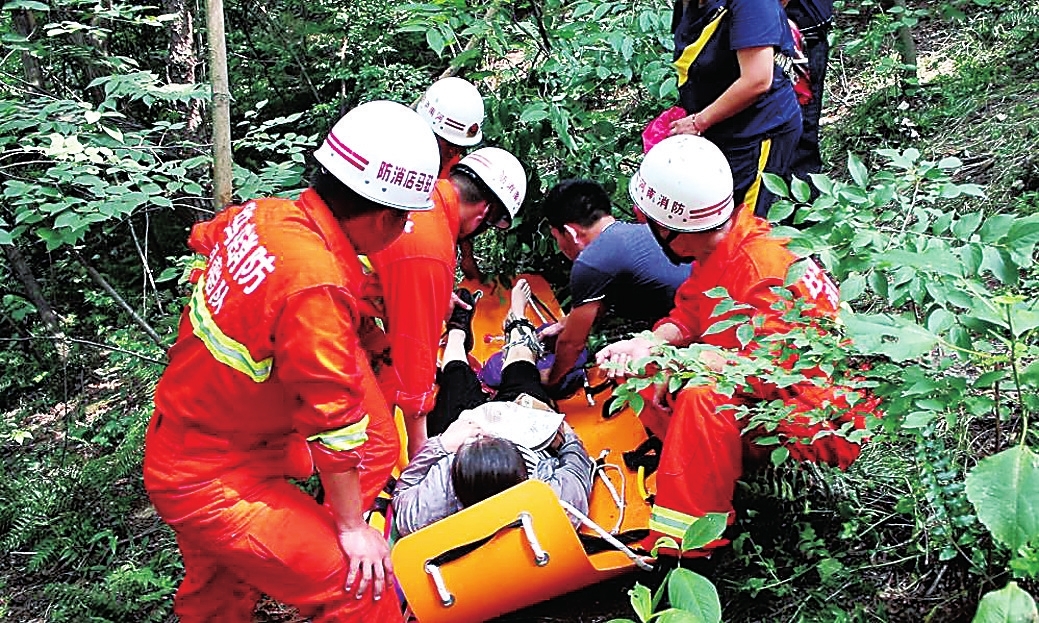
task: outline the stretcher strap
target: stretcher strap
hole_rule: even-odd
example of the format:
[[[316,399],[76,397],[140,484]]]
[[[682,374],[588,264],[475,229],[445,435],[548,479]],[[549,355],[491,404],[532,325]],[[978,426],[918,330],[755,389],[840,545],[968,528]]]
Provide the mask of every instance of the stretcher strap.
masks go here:
[[[582,524],[595,532],[599,537],[622,553],[635,563],[636,566],[646,571],[653,571],[653,566],[643,557],[637,554],[614,536],[609,533],[573,506],[564,500],[560,499],[559,502],[564,510],[578,519]]]
[[[438,555],[426,561],[424,569],[434,583],[443,607],[450,607],[454,602],[454,596],[448,589],[439,570],[441,566],[457,560],[475,551],[492,540],[501,533],[517,528],[521,529],[534,555],[534,561],[537,566],[543,566],[549,563],[549,554],[541,548],[533,528],[533,520],[531,514],[522,510],[516,520],[502,526],[487,536],[462,545],[457,546]]]

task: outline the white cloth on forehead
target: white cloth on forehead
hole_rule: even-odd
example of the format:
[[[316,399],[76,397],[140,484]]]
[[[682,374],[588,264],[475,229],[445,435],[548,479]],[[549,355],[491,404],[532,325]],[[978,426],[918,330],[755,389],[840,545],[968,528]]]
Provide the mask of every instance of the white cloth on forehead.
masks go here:
[[[518,445],[535,450],[543,449],[553,440],[564,418],[563,414],[553,411],[531,408],[520,405],[513,402],[491,401],[474,408],[464,411],[460,414],[459,419],[467,419],[480,426],[486,433],[509,440]]]

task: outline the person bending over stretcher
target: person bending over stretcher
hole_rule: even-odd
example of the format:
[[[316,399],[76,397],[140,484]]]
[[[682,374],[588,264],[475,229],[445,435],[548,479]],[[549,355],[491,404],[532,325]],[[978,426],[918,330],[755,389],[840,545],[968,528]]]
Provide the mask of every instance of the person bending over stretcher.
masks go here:
[[[541,350],[533,324],[523,316],[531,292],[526,280],[519,280],[513,289],[510,310],[505,322],[506,342],[501,386],[493,398],[485,393],[476,374],[468,364],[467,355],[472,346],[471,318],[474,310],[456,307],[449,324],[442,366],[437,378],[439,394],[429,423],[443,432],[428,439],[397,481],[393,502],[395,525],[401,535],[408,534],[500,492],[531,477],[547,482],[559,497],[586,514],[592,482],[593,463],[578,436],[553,408],[534,362]],[[474,307],[472,295],[467,290],[458,290],[459,298]]]

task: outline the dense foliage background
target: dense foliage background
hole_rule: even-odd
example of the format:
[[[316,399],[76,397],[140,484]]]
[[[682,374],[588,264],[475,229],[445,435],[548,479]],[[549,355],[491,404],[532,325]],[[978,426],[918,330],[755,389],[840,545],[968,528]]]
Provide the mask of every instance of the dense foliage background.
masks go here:
[[[1039,461],[1034,453],[1039,391],[1039,283],[1034,264],[1039,232],[1039,60],[1039,5],[1033,0],[864,1],[839,4],[824,121],[827,174],[792,184],[772,216],[795,215],[794,247],[817,256],[840,283],[849,345],[830,345],[829,355],[864,377],[887,402],[862,459],[847,473],[780,465],[741,484],[739,536],[710,570],[726,621],[970,621],[1039,620],[1028,592],[1039,595]],[[181,565],[171,533],[150,509],[140,478],[142,439],[152,396],[184,297],[178,282],[188,226],[212,213],[205,22],[199,5],[170,0],[159,6],[73,0],[8,0],[0,24],[0,248],[0,466],[0,620],[166,621]],[[510,148],[532,171],[528,200],[513,232],[480,240],[476,251],[487,273],[536,270],[563,288],[566,264],[555,251],[540,212],[540,197],[555,180],[576,174],[601,180],[627,213],[626,183],[641,153],[640,129],[676,98],[668,31],[671,11],[664,1],[437,1],[421,4],[228,0],[225,7],[231,80],[236,198],[292,193],[305,185],[310,153],[342,110],[383,96],[412,103],[435,77],[452,70],[476,82],[488,97],[487,143]],[[592,621],[633,614],[626,594],[630,578],[510,618]],[[278,605],[267,603],[261,617],[288,620]],[[808,182],[820,192],[811,203]]]

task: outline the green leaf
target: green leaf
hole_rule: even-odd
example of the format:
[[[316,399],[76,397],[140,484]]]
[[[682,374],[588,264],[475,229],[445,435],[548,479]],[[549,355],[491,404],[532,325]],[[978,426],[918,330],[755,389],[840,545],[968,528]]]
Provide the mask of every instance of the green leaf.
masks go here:
[[[520,123],[530,123],[539,122],[550,117],[550,113],[547,105],[541,102],[535,102],[524,109],[520,115]]]
[[[983,216],[981,212],[975,212],[963,216],[955,221],[952,226],[952,233],[959,239],[965,241],[969,240],[970,236],[976,231],[981,223]]]
[[[794,199],[803,203],[808,202],[811,197],[811,187],[804,181],[796,177],[794,177],[791,182],[790,189]]]
[[[1029,542],[1039,542],[1039,457],[1031,449],[1021,446],[1016,446],[981,460],[966,477],[966,495],[976,510],[980,521],[991,531],[994,538],[1014,552]]]
[[[1008,285],[1013,285],[1017,283],[1019,277],[1017,268],[1004,252],[994,247],[985,246],[983,249],[983,260],[980,269],[982,271],[989,270],[1002,283]]]
[[[682,552],[698,549],[720,538],[727,526],[728,517],[727,513],[709,513],[702,517],[696,518],[685,531],[682,541]]]
[[[982,598],[972,623],[1039,623],[1039,611],[1032,596],[1020,588],[1015,582],[1011,581],[1004,589],[987,593]]]
[[[855,301],[858,297],[862,295],[865,290],[866,280],[861,274],[853,273],[847,276],[840,285],[840,300],[850,302]]]
[[[780,446],[773,449],[770,456],[770,460],[774,466],[779,466],[786,462],[790,455],[790,452],[788,448],[784,446]]]
[[[33,0],[12,0],[4,4],[4,11],[10,11],[18,9],[45,11],[51,10],[47,4]]]
[[[984,223],[978,231],[978,234],[982,242],[991,243],[996,242],[1007,235],[1014,223],[1016,217],[1012,215],[1002,214],[998,214],[987,217]]]
[[[828,581],[842,570],[843,570],[844,566],[840,561],[833,558],[825,558],[819,561],[817,568],[821,579],[824,583]]]
[[[772,204],[769,208],[768,214],[767,216],[769,221],[776,222],[786,220],[795,210],[795,205],[788,200],[780,199]]]
[[[13,238],[12,234],[8,231],[0,228],[0,245],[8,245],[13,244]]]
[[[847,165],[850,174],[857,185],[861,188],[865,188],[869,181],[869,175],[867,169],[859,157],[853,153],[849,153]]]
[[[426,41],[430,48],[439,56],[441,56],[446,44],[443,36],[439,30],[435,28],[429,28],[426,32]]]
[[[765,186],[771,193],[781,198],[790,198],[790,192],[786,183],[782,177],[771,173],[766,172],[761,175]]]
[[[751,324],[747,323],[739,326],[736,330],[736,336],[742,347],[746,347],[754,338],[755,334],[754,328]]]
[[[993,387],[996,383],[1005,379],[1008,375],[1008,370],[999,369],[986,372],[981,375],[974,381],[974,386],[981,389]]]
[[[877,354],[886,356],[897,362],[918,358],[930,352],[938,342],[938,337],[926,329],[912,322],[902,318],[883,314],[847,314],[842,316],[848,329],[848,334],[855,348],[862,354]]]
[[[690,613],[698,621],[705,623],[719,623],[721,619],[721,606],[716,587],[706,578],[685,568],[676,568],[671,575],[668,586],[668,597],[672,606]]]
[[[903,421],[902,428],[911,430],[916,429],[922,429],[926,428],[934,421],[937,416],[936,412],[928,411],[919,411],[907,415]]]
[[[926,323],[928,330],[936,334],[941,333],[949,329],[955,322],[955,316],[943,308],[936,308],[929,316]]]
[[[652,595],[650,589],[637,583],[629,592],[632,607],[635,611],[640,620],[644,622],[648,620],[652,614]]]

